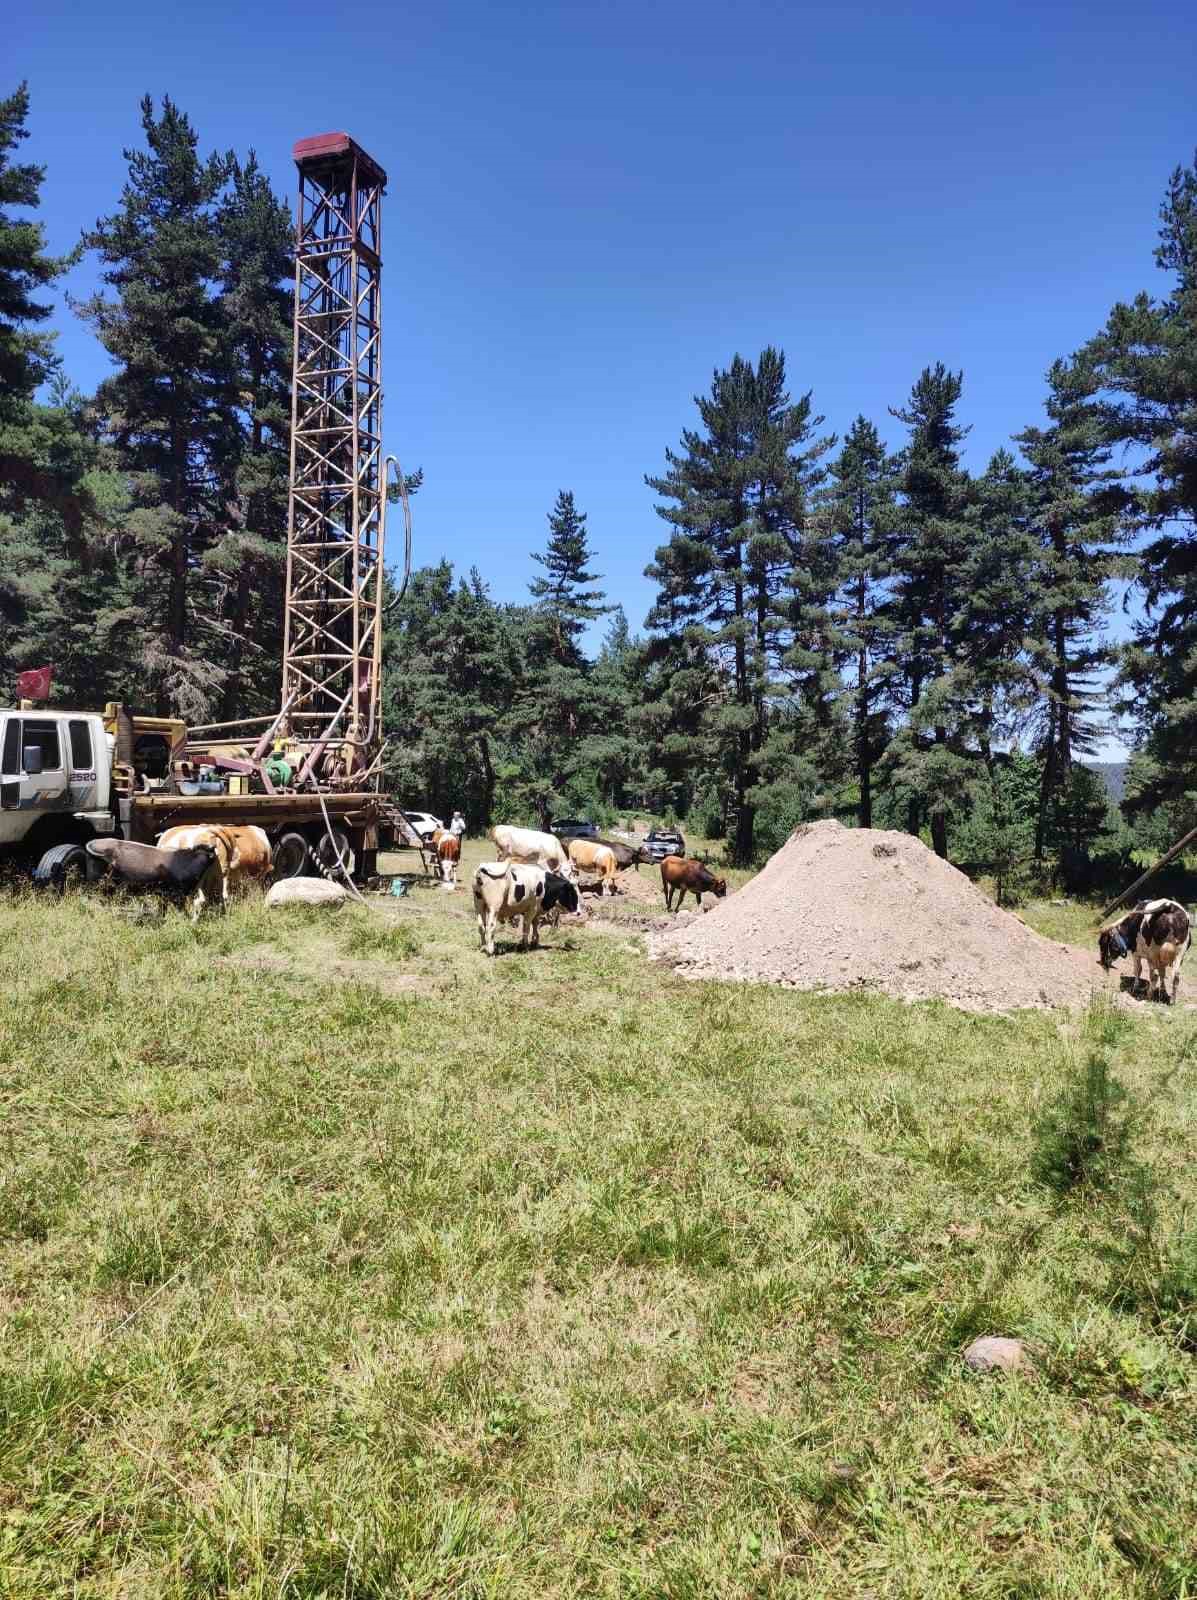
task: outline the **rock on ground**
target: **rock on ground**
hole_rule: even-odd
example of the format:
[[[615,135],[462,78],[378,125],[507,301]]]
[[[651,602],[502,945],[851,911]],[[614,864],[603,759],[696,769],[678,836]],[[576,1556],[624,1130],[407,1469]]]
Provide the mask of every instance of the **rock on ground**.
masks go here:
[[[800,989],[836,991],[873,990],[908,1000],[942,999],[962,1009],[985,1012],[1049,1006],[1082,1007],[1107,981],[1092,954],[1045,939],[988,899],[968,878],[908,833],[848,828],[832,820],[800,826],[755,879],[698,919],[649,938],[650,954],[690,977],[765,981]]]
[[[324,879],[302,877],[282,880],[271,887],[266,896],[266,905],[272,909],[294,905],[314,905],[337,906],[349,898],[349,892],[344,886]]]
[[[1032,1364],[1028,1353],[1020,1339],[996,1336],[984,1336],[973,1341],[964,1352],[963,1358],[967,1366],[973,1371],[985,1373],[996,1371],[1009,1372],[1029,1370]]]

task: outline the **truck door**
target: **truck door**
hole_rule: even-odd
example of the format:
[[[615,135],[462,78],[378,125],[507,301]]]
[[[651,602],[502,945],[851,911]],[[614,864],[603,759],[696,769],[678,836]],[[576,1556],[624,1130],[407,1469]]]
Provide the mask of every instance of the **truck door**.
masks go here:
[[[17,815],[20,801],[20,721],[18,717],[0,715],[0,845],[11,844],[21,837],[24,831],[24,824]]]
[[[17,827],[7,826],[3,837],[8,842],[23,837],[32,821],[31,813],[39,814],[68,807],[71,803],[60,722],[52,718],[15,713],[7,717],[0,760],[3,780],[3,814],[8,824],[14,823],[13,812],[22,812]]]
[[[84,718],[72,718],[66,725],[69,754],[70,788],[72,808],[81,811],[91,810],[99,805],[98,764],[100,757],[94,747],[94,732],[91,722]]]

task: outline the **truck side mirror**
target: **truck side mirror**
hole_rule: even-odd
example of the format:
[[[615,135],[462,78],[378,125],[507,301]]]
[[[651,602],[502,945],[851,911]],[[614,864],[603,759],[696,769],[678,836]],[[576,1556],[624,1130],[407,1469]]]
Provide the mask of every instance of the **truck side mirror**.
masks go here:
[[[43,749],[39,746],[24,746],[22,754],[22,764],[25,774],[29,776],[41,775],[43,768]]]

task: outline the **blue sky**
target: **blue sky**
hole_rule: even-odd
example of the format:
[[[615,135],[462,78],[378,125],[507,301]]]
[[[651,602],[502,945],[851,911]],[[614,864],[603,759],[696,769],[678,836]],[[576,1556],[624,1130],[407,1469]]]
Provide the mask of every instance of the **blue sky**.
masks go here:
[[[694,417],[692,398],[737,351],[753,356],[770,341],[786,349],[794,392],[810,389],[833,431],[864,411],[896,442],[900,428],[886,413],[931,361],[963,368],[969,458],[976,465],[1040,412],[1043,370],[1098,327],[1111,303],[1161,279],[1150,260],[1166,174],[1197,144],[1197,21],[1182,3],[812,5],[664,3],[360,5],[104,4],[43,3],[19,8],[7,23],[9,78],[28,76],[33,100],[28,154],[48,167],[42,214],[56,249],[115,204],[124,173],[121,148],[139,141],[138,98],[168,92],[194,119],[204,148],[255,149],[280,192],[292,196],[294,140],[344,128],[389,170],[384,277],[386,444],[427,478],[414,507],[417,559],[477,563],[499,598],[522,599],[556,490],[570,487],[586,512],[607,588],[639,626],[653,594],[641,571],[664,532],[643,481]],[[87,389],[106,373],[105,355],[64,307],[56,320],[70,376]],[[77,295],[93,282],[85,263],[68,283]]]

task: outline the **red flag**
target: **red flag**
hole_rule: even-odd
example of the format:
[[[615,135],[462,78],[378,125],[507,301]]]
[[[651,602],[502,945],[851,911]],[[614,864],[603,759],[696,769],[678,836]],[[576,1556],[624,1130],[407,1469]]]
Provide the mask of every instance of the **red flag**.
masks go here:
[[[54,670],[52,665],[23,672],[18,676],[17,683],[18,698],[35,701],[42,701],[48,699]]]

